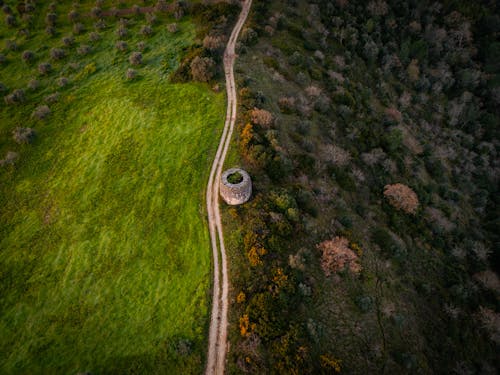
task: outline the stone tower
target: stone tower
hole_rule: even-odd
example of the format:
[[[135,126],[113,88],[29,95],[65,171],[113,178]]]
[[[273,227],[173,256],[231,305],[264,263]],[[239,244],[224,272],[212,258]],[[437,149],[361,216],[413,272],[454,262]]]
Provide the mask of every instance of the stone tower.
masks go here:
[[[245,171],[239,168],[232,168],[227,170],[223,173],[221,177],[220,194],[226,203],[230,205],[237,205],[242,204],[246,202],[250,199],[252,192],[252,183],[249,174]],[[232,183],[228,181],[229,177],[236,174],[241,175],[242,179],[236,183]]]

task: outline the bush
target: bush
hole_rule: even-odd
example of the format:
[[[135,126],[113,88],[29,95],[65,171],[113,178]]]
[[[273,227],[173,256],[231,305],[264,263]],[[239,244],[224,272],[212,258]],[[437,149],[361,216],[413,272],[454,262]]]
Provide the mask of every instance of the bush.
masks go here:
[[[91,32],[89,35],[89,39],[91,42],[95,42],[100,40],[101,38],[100,34],[96,32]]]
[[[86,55],[90,53],[91,51],[91,47],[87,45],[82,45],[77,48],[77,53],[80,55]]]
[[[56,82],[58,86],[63,87],[67,86],[69,82],[67,78],[65,77],[61,77],[57,79]]]
[[[79,35],[83,33],[85,30],[85,26],[81,23],[75,23],[73,26],[73,32],[75,35]]]
[[[149,23],[147,24],[153,25],[157,22],[157,18],[155,14],[151,13],[147,13],[145,16],[146,20]]]
[[[193,79],[200,82],[208,82],[214,77],[215,73],[215,63],[213,59],[208,57],[202,57],[196,56],[190,64],[191,72]]]
[[[225,44],[224,43],[223,38],[220,36],[210,36],[208,35],[204,38],[203,43],[203,47],[208,50],[213,51],[219,51],[223,49]]]
[[[15,163],[18,159],[19,158],[19,154],[15,152],[11,151],[8,151],[5,156],[4,159],[0,160],[0,166],[14,165]]]
[[[17,25],[17,21],[15,16],[13,15],[7,15],[5,19],[6,24],[7,26],[12,28],[16,26]]]
[[[167,29],[170,33],[174,33],[178,32],[178,27],[177,23],[172,23],[167,25]]]
[[[141,52],[134,52],[130,55],[129,60],[130,64],[137,66],[142,64],[142,57],[143,57]]]
[[[52,67],[50,63],[46,62],[45,62],[38,65],[38,70],[40,74],[45,75],[49,74],[52,71]]]
[[[75,10],[71,10],[68,14],[68,18],[70,22],[76,22],[79,18],[80,17],[79,13]]]
[[[118,50],[123,52],[127,50],[128,48],[128,46],[126,42],[121,40],[116,42],[115,46]]]
[[[48,13],[45,18],[45,21],[48,27],[49,26],[55,27],[57,19],[57,14],[55,13]]]
[[[103,19],[99,19],[94,25],[94,28],[99,31],[105,30],[107,26],[104,20]]]
[[[90,13],[93,18],[97,19],[102,17],[102,9],[99,7],[97,6],[92,8]]]
[[[66,55],[66,53],[64,49],[58,48],[52,48],[50,51],[50,57],[54,60],[59,60],[63,59]]]
[[[156,11],[163,12],[168,11],[168,5],[166,1],[167,0],[159,0],[156,5],[155,8]]]
[[[28,63],[33,61],[35,56],[33,51],[27,50],[22,52],[22,59],[26,62]]]
[[[30,2],[26,1],[25,4],[25,12],[29,13],[33,13],[35,10],[36,9],[34,4]]]
[[[137,76],[137,71],[133,69],[129,68],[126,72],[126,79],[128,80],[132,80],[136,78]]]
[[[126,27],[124,26],[120,26],[117,30],[117,36],[121,38],[126,38],[128,35],[128,31]]]
[[[397,183],[398,184],[388,185],[384,186],[384,195],[391,205],[396,208],[410,214],[415,214],[419,204],[418,198],[416,194],[412,189],[407,186],[403,184]]]
[[[335,237],[334,239],[321,242],[317,247],[321,252],[321,266],[327,278],[331,273],[335,273],[343,270],[347,268],[354,273],[359,273],[361,270],[361,265],[359,264],[358,255],[349,248],[349,241],[343,237]]]
[[[25,94],[24,90],[20,89],[16,89],[10,94],[4,97],[4,100],[6,104],[20,104],[24,102],[25,100]]]
[[[250,113],[252,123],[268,128],[269,127],[274,123],[274,118],[272,114],[268,111],[263,109],[254,108]]]
[[[137,49],[142,52],[143,51],[145,50],[146,46],[144,42],[142,41],[141,41],[137,43]]]
[[[51,112],[50,108],[46,105],[41,105],[36,108],[33,113],[32,116],[40,120],[45,119]]]
[[[36,135],[36,132],[31,128],[16,127],[12,132],[14,141],[19,144],[27,144],[32,143]]]
[[[151,26],[147,25],[143,25],[140,30],[140,34],[144,36],[151,36],[153,34],[153,30]]]
[[[2,10],[4,13],[4,14],[8,15],[12,15],[13,13],[11,7],[8,5],[6,4],[2,6]]]
[[[18,50],[18,46],[16,42],[13,40],[6,40],[6,49],[12,51],[16,51]]]
[[[27,86],[28,86],[29,89],[34,91],[35,90],[39,88],[40,84],[39,80],[33,79],[29,81]]]
[[[4,64],[7,60],[5,55],[0,53],[0,64]]]
[[[140,15],[141,13],[141,7],[139,5],[135,4],[132,6],[132,10],[136,15]]]
[[[73,45],[74,43],[74,38],[71,36],[66,36],[62,38],[62,43],[67,47],[69,47]]]
[[[46,34],[48,34],[50,36],[54,36],[56,35],[56,31],[55,27],[51,26],[47,26],[45,30]]]
[[[56,103],[59,100],[60,94],[57,92],[50,94],[44,98],[44,101],[50,104]]]

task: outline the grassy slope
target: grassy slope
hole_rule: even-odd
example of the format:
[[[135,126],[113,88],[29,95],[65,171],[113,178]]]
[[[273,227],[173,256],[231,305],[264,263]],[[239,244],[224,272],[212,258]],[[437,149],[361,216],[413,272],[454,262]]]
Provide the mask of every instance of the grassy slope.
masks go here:
[[[207,293],[210,273],[209,242],[203,219],[203,189],[224,113],[224,97],[196,84],[174,85],[167,82],[167,73],[174,68],[181,48],[193,41],[193,25],[183,21],[180,33],[173,37],[166,32],[164,24],[155,25],[155,35],[145,41],[149,49],[144,52],[145,66],[138,69],[141,78],[131,83],[124,81],[128,55],[116,52],[112,47],[116,39],[113,27],[101,33],[103,38],[88,58],[78,58],[73,50],[62,63],[54,64],[56,72],[44,81],[39,92],[29,93],[27,103],[16,108],[0,107],[0,151],[14,150],[21,155],[16,168],[1,169],[0,198],[0,294],[0,368],[2,373],[23,372],[35,373],[89,371],[95,372],[164,371],[199,372],[202,364],[204,336],[208,313]],[[32,34],[32,39],[19,41],[20,51],[8,53],[9,64],[1,69],[1,80],[10,88],[23,87],[36,72],[36,64],[46,60],[49,47],[58,46],[64,32],[53,40],[42,34]],[[44,96],[56,90],[55,78],[60,75],[70,78],[70,88],[61,89],[59,104],[51,105],[52,113],[47,121],[37,122],[29,116]],[[34,127],[39,135],[33,146],[17,146],[9,136],[14,126],[20,125]],[[19,56],[24,49],[34,49],[39,57],[33,67],[25,66]],[[87,77],[81,68],[74,72],[68,67],[70,61],[79,61],[81,67],[95,61],[97,71]],[[193,350],[191,356],[179,356],[174,350],[180,339],[189,339]],[[136,31],[144,21],[130,27],[133,36],[126,41],[133,47],[140,38]],[[86,33],[76,39],[86,40]]]

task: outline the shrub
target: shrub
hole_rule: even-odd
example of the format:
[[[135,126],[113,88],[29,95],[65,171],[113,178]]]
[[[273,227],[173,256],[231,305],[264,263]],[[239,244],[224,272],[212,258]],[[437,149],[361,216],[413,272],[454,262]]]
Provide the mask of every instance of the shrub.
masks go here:
[[[55,36],[56,34],[56,32],[55,27],[51,26],[47,26],[45,29],[46,34],[48,34],[50,36]]]
[[[99,19],[94,25],[94,28],[99,31],[105,30],[107,26],[104,20],[103,19]]]
[[[27,50],[22,52],[22,59],[26,62],[28,63],[33,61],[35,56],[33,51]]]
[[[33,79],[29,81],[27,86],[28,86],[29,89],[34,91],[35,90],[39,88],[40,82],[38,81],[39,80]]]
[[[403,184],[397,183],[398,184],[386,185],[384,188],[384,195],[390,204],[397,209],[398,209],[410,214],[415,214],[419,204],[418,198],[416,194],[412,189],[407,186]]]
[[[167,0],[159,0],[156,5],[155,8],[156,12],[157,11],[163,12],[168,11],[168,5],[166,1]]]
[[[46,62],[45,62],[38,65],[38,70],[40,74],[45,75],[49,74],[52,71],[52,67],[50,63]]]
[[[60,95],[58,92],[53,92],[55,93],[50,94],[44,98],[44,101],[50,104],[56,103],[59,99]]]
[[[67,78],[65,77],[61,77],[56,80],[57,85],[61,87],[65,87],[69,82]]]
[[[140,15],[141,13],[141,7],[139,5],[135,4],[132,6],[132,10],[136,15]]]
[[[128,46],[126,42],[121,40],[116,42],[115,46],[118,50],[123,52],[127,50],[128,48]]]
[[[246,28],[242,30],[241,38],[242,42],[248,45],[252,45],[256,43],[258,39],[258,35],[256,31],[251,28]]]
[[[121,38],[124,38],[128,36],[128,31],[126,27],[124,26],[120,26],[117,30],[117,36]]]
[[[172,23],[167,25],[167,29],[170,33],[174,33],[178,32],[178,27],[177,23]]]
[[[19,104],[24,102],[25,100],[25,94],[24,90],[20,89],[16,89],[10,94],[4,97],[4,100],[6,104]]]
[[[36,9],[34,4],[30,2],[26,1],[25,4],[25,12],[29,13],[33,13],[35,10]]]
[[[208,57],[202,57],[196,56],[193,60],[190,65],[192,75],[194,80],[202,82],[208,82],[214,77],[215,73],[215,63],[213,59]]]
[[[145,16],[146,20],[149,23],[147,24],[153,25],[157,22],[157,18],[155,14],[151,13],[147,13]]]
[[[212,51],[216,51],[221,50],[224,48],[224,42],[222,37],[220,36],[210,36],[208,35],[204,38],[203,43],[203,47],[208,50]]]
[[[255,108],[251,110],[250,114],[252,123],[265,127],[269,127],[273,124],[274,120],[274,117],[269,111],[262,109]]]
[[[326,276],[330,276],[331,273],[335,273],[343,270],[347,268],[354,273],[359,273],[361,270],[361,265],[359,264],[358,255],[349,248],[349,241],[343,237],[336,237],[333,239],[324,241],[317,245],[317,247],[321,252],[321,266]]]
[[[15,16],[13,15],[7,15],[5,19],[6,24],[7,26],[12,28],[16,26],[17,25],[17,21]]]
[[[91,32],[89,35],[89,39],[91,42],[95,42],[100,40],[101,38],[100,34],[96,32]]]
[[[73,26],[73,32],[75,35],[79,35],[83,33],[85,30],[85,26],[81,23],[75,23]]]
[[[34,139],[36,135],[36,132],[31,128],[16,127],[13,131],[12,133],[14,141],[19,144],[27,144],[31,143]]]
[[[54,27],[56,24],[57,18],[57,14],[55,13],[48,13],[45,18],[45,21],[48,26],[50,26]]]
[[[80,17],[79,13],[75,10],[71,10],[68,14],[68,18],[70,22],[76,22],[79,18]]]
[[[142,41],[141,41],[137,43],[137,49],[140,51],[144,51],[146,47],[145,43]]]
[[[0,160],[0,166],[14,165],[15,163],[18,159],[19,158],[19,154],[15,152],[11,151],[8,151],[5,156],[4,159]]]
[[[144,36],[151,36],[153,34],[153,30],[151,26],[147,25],[143,25],[140,30],[140,34]]]
[[[127,80],[132,80],[136,78],[137,76],[137,71],[133,69],[129,68],[126,72],[126,76]]]
[[[52,48],[50,51],[50,57],[54,60],[59,60],[63,59],[66,55],[66,53],[64,49],[58,48]]]
[[[6,49],[12,51],[16,51],[18,50],[18,46],[16,42],[13,40],[6,40]]]
[[[110,11],[108,11],[111,17],[115,17],[116,18],[118,14],[118,9],[115,7],[113,7],[108,10]]]
[[[96,6],[91,9],[91,13],[90,11],[92,17],[97,19],[102,17],[102,9],[100,7]]]
[[[51,112],[50,108],[46,105],[41,105],[36,108],[33,113],[32,116],[40,120],[45,119]]]
[[[141,65],[142,63],[142,53],[140,52],[134,52],[130,55],[129,60],[130,64],[135,65]]]
[[[71,36],[66,36],[62,38],[62,43],[67,47],[69,47],[73,45],[74,43],[74,38]]]
[[[11,7],[8,5],[6,4],[2,6],[2,10],[4,13],[4,14],[8,15],[12,15],[13,13]]]
[[[6,62],[7,60],[5,55],[0,53],[0,64],[2,64]]]
[[[91,51],[91,47],[87,45],[82,45],[77,48],[77,53],[80,55],[86,55],[90,53]]]

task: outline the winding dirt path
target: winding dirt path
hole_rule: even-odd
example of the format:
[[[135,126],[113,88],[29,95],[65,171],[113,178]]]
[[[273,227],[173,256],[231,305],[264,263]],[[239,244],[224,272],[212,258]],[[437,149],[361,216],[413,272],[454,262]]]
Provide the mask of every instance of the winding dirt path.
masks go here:
[[[236,41],[249,12],[253,0],[243,0],[242,5],[242,10],[228,42],[224,54],[224,68],[226,80],[227,101],[228,99],[226,118],[223,132],[211,170],[208,183],[206,196],[209,228],[213,258],[214,269],[212,307],[210,324],[206,374],[210,375],[215,374],[220,375],[224,374],[225,360],[227,349],[227,330],[228,292],[229,286],[226,253],[224,243],[222,225],[220,217],[219,200],[219,188],[222,170],[234,128],[237,110],[237,99],[233,69],[235,58],[235,47]]]

